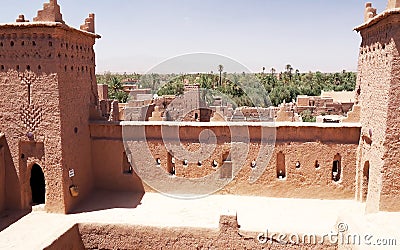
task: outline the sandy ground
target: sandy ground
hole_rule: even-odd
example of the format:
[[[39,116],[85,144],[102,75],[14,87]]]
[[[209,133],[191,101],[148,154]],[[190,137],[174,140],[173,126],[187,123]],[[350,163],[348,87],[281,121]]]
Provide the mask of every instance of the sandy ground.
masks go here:
[[[218,228],[219,215],[237,213],[239,225],[242,231],[259,232],[271,232],[325,235],[331,232],[337,232],[337,223],[346,223],[348,233],[362,235],[368,233],[374,236],[371,241],[378,239],[397,239],[397,247],[392,247],[387,249],[400,249],[400,235],[396,232],[400,225],[400,213],[383,213],[364,215],[364,204],[352,201],[305,200],[299,199],[284,199],[222,195],[215,195],[195,200],[182,200],[170,198],[157,193],[146,193],[143,197],[129,193],[114,193],[105,191],[93,194],[90,200],[77,209],[75,214],[65,215],[45,213],[38,208],[4,230],[0,232],[0,249],[43,249],[76,223],[96,223],[141,225],[161,227],[185,227]],[[354,249],[367,249],[365,245],[353,246]],[[382,249],[376,246],[369,249]]]

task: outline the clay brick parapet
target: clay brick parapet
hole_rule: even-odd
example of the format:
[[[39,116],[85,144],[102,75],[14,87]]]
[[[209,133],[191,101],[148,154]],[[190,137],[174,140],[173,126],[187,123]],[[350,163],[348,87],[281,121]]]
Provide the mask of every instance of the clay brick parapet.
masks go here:
[[[364,21],[366,22],[370,19],[376,16],[376,10],[377,12],[376,8],[374,8],[372,7],[372,3],[366,3],[366,5],[364,17]]]
[[[57,0],[50,0],[49,4],[48,2],[43,4],[43,9],[38,11],[37,15],[38,16],[33,19],[34,22],[59,22],[64,24],[65,23],[63,20],[62,15],[60,11],[60,7],[57,3]]]
[[[184,123],[174,122],[132,122],[110,123],[98,121],[91,123],[91,136],[93,139],[100,138],[109,138],[115,140],[122,140],[122,130],[124,125],[141,127],[145,126],[146,135],[148,140],[157,140],[161,139],[168,140],[168,135],[161,136],[162,126],[174,126],[179,127],[180,139],[184,141],[197,141],[201,132],[206,129],[212,130],[216,135],[219,142],[229,142],[232,140],[230,136],[232,129],[248,128],[251,142],[260,142],[262,138],[262,129],[267,132],[271,129],[276,129],[276,142],[317,142],[330,143],[353,144],[358,145],[359,141],[361,128],[359,123],[333,124],[316,124],[294,123],[271,123],[271,126],[266,125],[267,123],[248,122],[246,123],[230,123],[229,126],[217,122],[205,123],[192,123],[188,122]],[[271,139],[267,136],[266,140]]]
[[[400,8],[400,0],[389,0],[388,2],[387,9]]]
[[[95,14],[91,13],[90,13],[88,18],[85,19],[85,23],[84,24],[80,26],[80,29],[88,32],[95,33]]]

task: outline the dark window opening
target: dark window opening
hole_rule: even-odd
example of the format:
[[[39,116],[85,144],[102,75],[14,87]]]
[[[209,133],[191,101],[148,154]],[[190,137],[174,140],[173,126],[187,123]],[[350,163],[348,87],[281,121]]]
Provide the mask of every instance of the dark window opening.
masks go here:
[[[339,182],[341,178],[341,158],[340,154],[336,154],[334,158],[332,170],[332,180],[335,182]]]
[[[279,179],[285,179],[286,177],[286,173],[285,158],[285,154],[284,156],[283,152],[279,152],[277,155],[276,167],[277,177]]]
[[[29,72],[31,69],[30,64],[29,66],[28,64],[26,68]]]
[[[156,165],[159,166],[161,165],[161,162],[160,158],[157,158],[156,161]]]
[[[133,169],[130,163],[129,162],[128,156],[127,156],[126,152],[123,152],[123,160],[122,158],[123,164],[123,173],[126,174],[131,174],[133,173]]]
[[[362,201],[366,201],[368,193],[369,180],[370,172],[370,165],[369,161],[366,161],[364,165],[363,172],[362,190]]]
[[[317,159],[315,162],[315,168],[318,169],[320,168],[320,165]]]
[[[77,134],[78,132],[78,128],[76,126],[74,129],[74,133]]]
[[[256,161],[252,161],[251,164],[251,168],[254,169],[258,166],[257,165]]]
[[[184,167],[187,167],[188,165],[188,160],[184,159],[182,163]]]
[[[167,159],[167,171],[170,175],[174,175],[176,174],[175,167],[175,159],[172,155],[172,154],[168,152]]]
[[[298,161],[297,161],[295,167],[296,165],[297,170],[298,169],[301,167],[301,163]]]
[[[11,47],[15,46],[14,45],[14,41],[11,41],[10,44]]]
[[[44,204],[45,202],[45,181],[44,174],[40,166],[36,164],[32,166],[31,172],[30,183],[32,195],[32,204],[35,205],[40,204]]]
[[[212,166],[213,168],[217,168],[218,166],[218,162],[215,160],[213,160]]]

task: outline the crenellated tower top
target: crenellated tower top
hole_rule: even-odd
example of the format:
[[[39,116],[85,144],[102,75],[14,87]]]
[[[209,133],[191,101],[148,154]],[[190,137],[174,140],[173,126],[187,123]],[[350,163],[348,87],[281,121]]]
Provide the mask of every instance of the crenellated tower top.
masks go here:
[[[400,0],[389,0],[388,2],[387,9],[389,9],[400,8]]]
[[[372,7],[372,3],[369,2],[367,3],[366,4],[364,15],[364,22],[366,22],[370,20],[372,18],[376,16],[376,13],[377,9]]]
[[[42,21],[47,22],[57,22],[64,23],[60,9],[60,7],[57,2],[57,0],[50,0],[49,4],[48,2],[43,4],[43,9],[38,11],[37,15],[38,16],[33,19],[33,21],[38,22]]]

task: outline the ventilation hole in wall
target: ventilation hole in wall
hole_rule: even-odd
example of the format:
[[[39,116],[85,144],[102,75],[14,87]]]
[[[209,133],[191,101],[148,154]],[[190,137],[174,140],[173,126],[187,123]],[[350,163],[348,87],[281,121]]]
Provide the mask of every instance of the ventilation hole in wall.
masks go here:
[[[82,73],[84,71],[84,67],[82,65],[81,69]]]
[[[74,57],[72,54],[71,56],[72,60]]]
[[[41,70],[41,65],[38,65],[38,70]]]
[[[58,55],[59,59],[61,56],[61,54],[59,52]]]
[[[11,41],[10,44],[11,47],[15,46],[14,45],[14,41]]]
[[[88,67],[86,65],[86,73],[88,71]]]
[[[64,66],[65,73],[67,70],[67,66]]]
[[[19,70],[20,68],[19,64],[18,66],[17,64],[16,69]]]
[[[160,158],[157,158],[156,161],[156,165],[159,166],[161,165],[161,162]]]
[[[4,70],[5,69],[4,65],[1,65],[1,70]]]
[[[21,46],[24,46],[25,44],[23,40],[21,43]]]
[[[315,168],[317,169],[321,168],[320,167],[318,160],[316,160],[315,163]]]
[[[21,154],[21,159],[25,159],[25,155],[23,154]]]
[[[51,58],[52,56],[51,52],[48,56],[48,58]]]
[[[73,71],[74,67],[72,65],[71,67],[71,71]]]
[[[29,72],[31,69],[30,64],[29,66],[28,64],[26,68]]]
[[[297,169],[301,168],[301,164],[298,160],[295,165],[295,166]]]
[[[69,43],[66,43],[66,47],[67,51],[69,47],[68,44]]]
[[[0,43],[0,47],[3,47],[3,43],[1,41]]]
[[[217,168],[218,166],[218,162],[215,160],[213,160],[212,166],[213,168]]]
[[[202,167],[202,161],[198,161],[197,165],[198,167]]]
[[[49,46],[52,47],[53,45],[53,44],[50,40],[49,42]]]
[[[66,53],[65,56],[66,59],[68,57]]]
[[[36,42],[34,41],[32,41],[32,45],[35,46],[36,46]]]
[[[61,47],[62,49],[64,44],[62,43],[61,43]]]
[[[188,160],[184,159],[182,162],[183,166],[186,167],[188,166]]]
[[[80,50],[82,51],[82,46],[80,46]]]
[[[76,126],[74,129],[74,133],[77,134],[78,132],[78,128]]]
[[[252,161],[251,164],[251,168],[254,169],[258,166],[257,165],[256,161]]]

